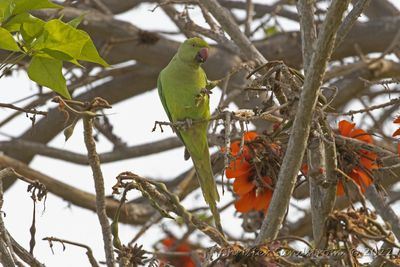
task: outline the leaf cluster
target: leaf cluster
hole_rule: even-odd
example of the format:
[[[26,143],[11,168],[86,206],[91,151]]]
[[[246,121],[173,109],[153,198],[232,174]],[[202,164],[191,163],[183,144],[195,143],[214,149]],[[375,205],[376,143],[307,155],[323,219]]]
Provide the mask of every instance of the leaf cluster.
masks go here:
[[[19,54],[14,60],[14,64],[21,60],[26,56],[31,58],[28,68],[28,75],[30,79],[41,85],[49,88],[66,98],[71,98],[67,88],[66,81],[62,72],[63,62],[68,62],[81,67],[80,61],[86,61],[96,63],[105,67],[109,66],[99,54],[91,38],[85,31],[77,29],[77,27],[83,19],[83,16],[78,17],[66,23],[60,19],[62,18],[45,21],[30,14],[31,11],[46,8],[62,8],[62,6],[53,3],[46,0],[4,0],[0,2],[0,49],[11,51],[13,55]]]

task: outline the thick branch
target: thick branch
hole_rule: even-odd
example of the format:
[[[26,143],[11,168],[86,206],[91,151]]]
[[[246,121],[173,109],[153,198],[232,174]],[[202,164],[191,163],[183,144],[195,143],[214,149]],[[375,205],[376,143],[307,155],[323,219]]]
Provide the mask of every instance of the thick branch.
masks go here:
[[[300,18],[300,23],[302,46],[302,52],[303,58],[304,72],[306,73],[309,67],[312,55],[315,49],[317,38],[315,23],[314,18],[314,12],[315,12],[313,4],[315,4],[311,1],[305,0],[301,0],[297,2],[297,7]]]
[[[0,142],[0,150],[2,151],[6,150],[16,154],[24,153],[27,151],[35,155],[40,155],[49,157],[53,159],[58,159],[82,165],[87,165],[88,163],[87,155],[77,153],[61,149],[50,147],[40,143],[26,141],[22,139],[17,139],[10,141],[4,141]],[[110,152],[99,154],[100,161],[103,163],[108,163],[117,161],[127,159],[149,155],[176,148],[182,146],[181,141],[175,137],[171,137],[163,140],[124,148],[120,148]]]
[[[11,167],[20,174],[33,180],[37,180],[45,185],[48,190],[52,193],[77,206],[95,211],[96,207],[96,199],[94,195],[69,185],[33,169],[21,162],[4,155],[0,155],[0,166],[6,166]],[[146,222],[154,212],[150,206],[151,205],[143,204],[129,203],[131,204],[126,204],[123,210],[121,210],[120,220],[121,222],[135,225],[140,225]],[[108,197],[105,201],[108,216],[112,219],[119,206],[119,202]]]
[[[131,73],[119,76],[108,82],[103,83],[95,88],[76,97],[75,99],[81,101],[87,101],[96,96],[106,98],[109,103],[112,104],[116,103],[142,93],[150,89],[155,88],[158,72],[152,68],[139,64],[133,69]],[[53,139],[57,134],[61,132],[66,125],[64,114],[59,111],[57,107],[49,110],[46,118],[37,121],[33,129],[29,129],[20,136],[19,139],[41,143],[46,143]],[[21,153],[5,150],[5,153],[13,158],[17,159],[26,163],[30,162],[34,155],[28,151]],[[6,189],[12,184],[14,180],[6,179],[3,184]]]
[[[370,18],[375,18],[393,16],[398,16],[399,14],[399,10],[388,0],[372,0],[370,6],[369,4],[369,8],[365,11],[365,15],[369,17]]]
[[[349,1],[334,0],[331,4],[320,34],[317,41],[316,50],[312,57],[309,70],[306,74],[303,89],[301,95],[297,113],[292,126],[293,132],[290,137],[288,145],[279,174],[277,184],[268,211],[269,216],[266,216],[257,239],[257,243],[261,244],[267,239],[273,239],[277,236],[279,228],[282,224],[295,184],[298,171],[300,168],[307,142],[313,113],[316,103],[326,66],[332,52],[336,33],[340,25],[343,14],[347,8]]]

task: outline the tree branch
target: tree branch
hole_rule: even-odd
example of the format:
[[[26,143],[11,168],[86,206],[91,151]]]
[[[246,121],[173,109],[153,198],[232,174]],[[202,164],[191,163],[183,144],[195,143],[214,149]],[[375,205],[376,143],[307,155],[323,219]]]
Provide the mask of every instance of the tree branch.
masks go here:
[[[107,267],[114,267],[114,256],[110,224],[107,217],[106,210],[105,197],[104,180],[101,169],[99,157],[96,151],[96,146],[95,142],[93,138],[93,117],[88,115],[83,117],[84,133],[84,139],[85,143],[88,153],[88,160],[92,170],[93,175],[96,194],[96,210],[100,223],[102,230],[103,235],[104,247],[106,257]]]
[[[240,49],[242,54],[248,60],[254,60],[259,64],[263,64],[267,62],[267,61],[264,57],[255,47],[243,33],[242,33],[229,12],[224,8],[215,0],[203,0],[202,2],[203,4],[217,20],[233,40]]]
[[[293,131],[290,137],[288,145],[279,174],[278,179],[268,211],[268,216],[265,217],[257,240],[257,244],[261,244],[267,239],[272,240],[277,236],[279,228],[282,224],[295,184],[295,179],[300,168],[307,142],[313,113],[315,107],[326,66],[332,52],[336,34],[341,22],[343,15],[349,3],[349,0],[333,0],[330,6],[320,34],[317,41],[316,50],[313,54],[308,72],[306,73],[304,85],[302,90],[297,114],[294,120],[292,127]]]
[[[84,208],[94,211],[96,210],[96,199],[94,195],[69,185],[33,169],[22,162],[4,155],[0,155],[0,166],[9,166],[25,177],[29,177],[33,180],[37,180],[45,185],[50,192],[75,205]],[[130,203],[125,206],[121,213],[120,220],[121,222],[135,225],[136,224],[140,225],[146,222],[147,220],[154,212],[149,205],[145,204]],[[105,201],[108,215],[112,219],[119,206],[119,202],[115,200],[107,198]]]
[[[10,238],[4,224],[3,218],[3,214],[1,212],[0,215],[0,262],[6,267],[14,267],[18,263],[16,260]],[[13,176],[12,177],[16,178],[17,176],[15,172],[12,168],[7,168],[0,170],[0,211],[3,212],[2,208],[4,203],[3,194],[3,181],[5,177]]]
[[[342,24],[339,29],[336,40],[335,47],[336,47],[340,46],[342,42],[345,38],[361,14],[368,6],[371,0],[358,0],[354,6],[353,7],[353,8],[345,18]]]
[[[11,104],[5,103],[0,103],[0,107],[12,109],[22,112],[26,113],[30,113],[36,115],[42,115],[46,116],[47,114],[47,112],[42,111],[38,111],[34,109],[27,109],[21,108]]]
[[[88,165],[87,155],[56,148],[50,147],[40,143],[32,142],[21,139],[15,139],[11,141],[0,141],[0,150],[5,151],[9,151],[13,153],[22,153],[28,151],[35,155],[39,155],[83,165]],[[127,159],[145,156],[176,148],[182,146],[181,142],[176,136],[162,140],[119,149],[109,152],[99,154],[100,162],[104,163],[108,163],[117,161]]]
[[[366,190],[366,196],[367,198],[371,203],[374,207],[377,213],[381,216],[383,220],[391,225],[391,229],[398,240],[400,240],[400,222],[399,218],[390,206],[386,203],[385,202],[382,195],[378,192],[375,186],[376,185],[370,185]]]

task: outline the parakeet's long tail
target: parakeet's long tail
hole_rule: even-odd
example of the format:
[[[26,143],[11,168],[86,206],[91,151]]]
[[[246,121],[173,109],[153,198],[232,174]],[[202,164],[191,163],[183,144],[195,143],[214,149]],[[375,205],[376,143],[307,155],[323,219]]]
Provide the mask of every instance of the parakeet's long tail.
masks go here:
[[[219,201],[219,196],[216,184],[212,170],[209,155],[207,157],[197,158],[192,155],[192,159],[195,167],[201,189],[206,202],[209,205],[214,218],[215,223],[218,230],[223,234],[223,232],[220,220],[220,215],[217,206],[216,202]],[[206,154],[209,154],[208,149]]]

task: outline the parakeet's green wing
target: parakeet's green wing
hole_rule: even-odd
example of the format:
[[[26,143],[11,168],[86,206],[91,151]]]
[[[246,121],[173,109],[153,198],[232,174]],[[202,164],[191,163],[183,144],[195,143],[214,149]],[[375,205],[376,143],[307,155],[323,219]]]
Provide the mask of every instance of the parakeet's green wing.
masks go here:
[[[173,122],[172,118],[165,100],[164,94],[163,96],[162,84],[160,79],[161,73],[160,74],[157,81],[157,83],[158,93],[165,111],[168,117],[170,122]],[[184,155],[184,159],[187,160],[190,158],[190,155],[186,147],[185,148]],[[178,131],[176,131],[176,133],[179,138],[182,142],[184,144],[183,138],[182,137]]]
[[[163,106],[166,113],[170,121],[171,122],[172,122],[172,118],[166,103],[164,95],[163,96],[162,84],[160,79],[161,73],[160,74],[158,78],[157,83],[158,93]],[[181,140],[183,139],[180,136]],[[178,135],[180,134],[178,133],[177,133]]]

